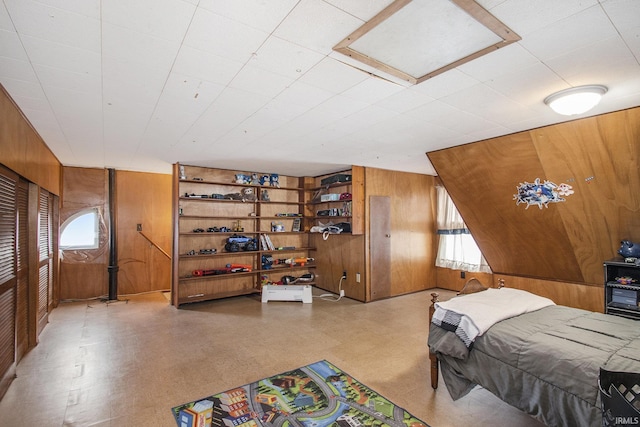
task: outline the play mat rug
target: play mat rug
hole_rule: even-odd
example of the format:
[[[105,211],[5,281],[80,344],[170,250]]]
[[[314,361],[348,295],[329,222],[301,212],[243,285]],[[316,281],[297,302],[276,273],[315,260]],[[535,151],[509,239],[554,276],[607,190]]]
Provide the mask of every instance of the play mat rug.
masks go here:
[[[179,427],[260,427],[264,426],[293,427],[358,427],[362,426],[385,427],[428,427],[428,425],[353,378],[327,361],[321,361],[240,387],[210,396],[172,408],[172,412]]]

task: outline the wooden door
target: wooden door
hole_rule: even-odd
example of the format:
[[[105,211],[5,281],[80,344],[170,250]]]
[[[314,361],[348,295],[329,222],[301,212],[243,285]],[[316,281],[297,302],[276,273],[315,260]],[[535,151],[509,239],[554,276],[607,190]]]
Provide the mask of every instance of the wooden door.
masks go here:
[[[391,297],[391,220],[390,216],[391,210],[391,199],[387,196],[370,196],[369,206],[370,240],[370,288],[371,292],[370,299],[375,300]]]
[[[48,321],[48,315],[52,298],[52,270],[53,264],[51,218],[51,209],[50,196],[48,191],[40,189],[39,199],[38,243],[38,252],[39,256],[38,271],[38,289],[37,308],[38,336],[43,329]]]
[[[29,344],[29,327],[30,323],[29,308],[29,253],[28,249],[29,245],[28,207],[29,191],[29,183],[21,178],[18,184],[16,202],[17,200],[17,216],[18,220],[17,229],[17,280],[16,303],[16,363],[18,363],[31,346]]]
[[[15,374],[15,318],[16,308],[15,299],[17,278],[16,271],[16,202],[16,189],[18,177],[4,168],[0,168],[0,398],[3,396]]]

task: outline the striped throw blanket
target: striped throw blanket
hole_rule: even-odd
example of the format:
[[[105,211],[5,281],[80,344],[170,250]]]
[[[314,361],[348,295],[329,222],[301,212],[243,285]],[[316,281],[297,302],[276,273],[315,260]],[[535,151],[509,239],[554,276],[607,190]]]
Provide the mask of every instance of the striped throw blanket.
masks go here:
[[[491,327],[495,323],[515,316],[556,304],[550,299],[533,294],[526,291],[508,288],[492,289],[453,298],[447,301],[436,303],[432,323],[444,329],[452,331],[463,341],[467,348],[471,348],[474,341]]]

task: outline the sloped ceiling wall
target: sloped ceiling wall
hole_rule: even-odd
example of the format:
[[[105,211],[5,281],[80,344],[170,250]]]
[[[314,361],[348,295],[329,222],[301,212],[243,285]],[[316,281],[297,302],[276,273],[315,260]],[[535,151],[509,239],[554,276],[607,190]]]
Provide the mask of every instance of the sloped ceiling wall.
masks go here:
[[[573,121],[443,150],[427,153],[429,158],[468,226],[492,269],[496,273],[591,284],[603,284],[603,261],[615,257],[622,238],[640,243],[640,107]],[[518,187],[524,183],[534,183],[537,178],[542,183],[549,181],[557,186],[564,184],[571,186],[572,195],[555,195],[564,201],[537,204],[517,203]]]

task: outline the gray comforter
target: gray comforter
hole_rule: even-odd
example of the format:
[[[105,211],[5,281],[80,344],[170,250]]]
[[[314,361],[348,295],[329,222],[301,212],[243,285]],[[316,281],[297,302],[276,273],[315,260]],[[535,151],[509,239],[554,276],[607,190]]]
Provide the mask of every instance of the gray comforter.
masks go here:
[[[561,306],[552,306],[499,322],[493,326],[482,336],[477,338],[471,350],[467,349],[457,336],[432,324],[428,340],[429,349],[438,354],[442,375],[448,390],[454,400],[464,397],[475,385],[480,385],[511,405],[525,411],[549,426],[602,426],[598,381],[599,367],[615,371],[640,372],[640,321],[633,320]]]

